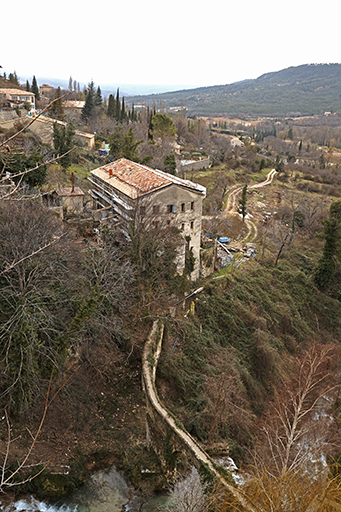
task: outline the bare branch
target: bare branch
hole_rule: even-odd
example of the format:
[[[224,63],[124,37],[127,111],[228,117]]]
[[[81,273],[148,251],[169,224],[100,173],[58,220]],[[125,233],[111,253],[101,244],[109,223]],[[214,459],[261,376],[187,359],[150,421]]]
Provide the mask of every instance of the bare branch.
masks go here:
[[[58,236],[53,240],[44,246],[35,251],[21,259],[21,260],[15,262],[11,264],[6,265],[6,269],[1,272],[0,271],[0,276],[8,272],[21,263],[26,260],[41,252],[54,244],[66,234],[61,234],[63,235]]]

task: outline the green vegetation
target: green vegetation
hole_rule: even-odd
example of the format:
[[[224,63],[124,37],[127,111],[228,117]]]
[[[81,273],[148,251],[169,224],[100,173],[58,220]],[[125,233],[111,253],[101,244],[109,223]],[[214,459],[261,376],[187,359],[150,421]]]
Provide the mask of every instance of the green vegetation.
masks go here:
[[[72,160],[71,150],[73,147],[73,138],[75,134],[75,129],[73,123],[69,122],[67,126],[61,125],[61,126],[54,122],[53,131],[53,141],[55,150],[57,154],[61,157],[59,161],[63,168],[65,169],[71,164]]]
[[[229,441],[234,456],[241,457],[246,455],[245,449],[254,443],[254,431],[253,418],[263,413],[272,394],[290,368],[290,360],[314,339],[322,342],[326,338],[337,341],[340,309],[340,303],[317,290],[313,283],[311,269],[285,261],[276,268],[258,266],[237,275],[229,274],[222,284],[207,284],[196,304],[196,316],[172,323],[168,330],[170,336],[181,336],[176,348],[170,355],[164,350],[158,370],[162,379],[171,382],[176,391],[174,402],[169,402],[168,406],[184,423],[187,430],[202,441]]]

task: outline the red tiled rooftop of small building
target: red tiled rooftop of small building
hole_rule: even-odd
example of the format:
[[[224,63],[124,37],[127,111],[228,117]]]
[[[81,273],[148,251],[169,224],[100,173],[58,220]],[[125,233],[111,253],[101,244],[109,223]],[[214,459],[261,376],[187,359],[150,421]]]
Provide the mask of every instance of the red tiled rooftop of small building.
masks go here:
[[[73,192],[71,187],[69,188],[65,188],[55,189],[52,193],[54,192],[59,196],[83,195],[84,195],[84,192],[78,187],[74,187],[74,188]]]

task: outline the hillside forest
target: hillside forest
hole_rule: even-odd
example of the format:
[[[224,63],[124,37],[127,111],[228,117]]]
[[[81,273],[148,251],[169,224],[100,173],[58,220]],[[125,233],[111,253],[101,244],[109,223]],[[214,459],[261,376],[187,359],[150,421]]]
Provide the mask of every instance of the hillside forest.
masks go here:
[[[340,391],[341,209],[341,113],[275,118],[248,116],[188,116],[184,108],[171,112],[164,104],[138,107],[127,103],[118,91],[106,99],[92,81],[84,91],[74,91],[74,82],[70,77],[70,91],[54,90],[51,97],[37,99],[37,111],[65,124],[55,124],[50,145],[45,143],[23,122],[27,108],[14,110],[15,126],[5,129],[0,114],[0,429],[1,464],[0,487],[9,503],[15,494],[32,493],[41,498],[60,497],[83,485],[94,471],[115,465],[130,481],[136,497],[129,510],[146,510],[151,494],[167,490],[171,497],[168,511],[222,511],[338,510],[340,498]],[[203,216],[203,262],[210,267],[210,251],[219,237],[229,237],[234,257],[228,266],[217,265],[213,272],[193,283],[188,268],[178,276],[173,258],[181,241],[181,231],[168,228],[145,232],[132,224],[127,242],[114,224],[99,225],[93,220],[88,178],[90,170],[122,157],[174,174],[182,161],[210,158],[210,169],[188,171],[185,177],[206,187]],[[217,461],[232,456],[244,481],[240,489],[246,501],[237,501],[203,467],[197,475],[185,453],[169,452],[165,467],[145,439],[146,400],[141,385],[141,356],[153,320],[161,319],[165,326],[163,349],[157,369],[157,387],[160,400],[176,420],[214,460],[224,478],[238,486],[231,473]],[[70,187],[72,181],[86,193],[84,213],[60,218],[42,204],[41,196],[57,188]],[[95,134],[95,147],[90,149],[76,139],[76,131]],[[18,86],[16,74],[1,79],[0,87]],[[85,101],[81,110],[67,106],[68,98]],[[254,256],[246,257],[242,249],[247,242],[254,247]],[[229,200],[236,189],[241,189],[233,212]],[[273,168],[276,172],[271,183],[252,189],[264,182]],[[185,508],[189,488],[195,491],[193,501]],[[199,287],[203,290],[193,298],[184,299]]]

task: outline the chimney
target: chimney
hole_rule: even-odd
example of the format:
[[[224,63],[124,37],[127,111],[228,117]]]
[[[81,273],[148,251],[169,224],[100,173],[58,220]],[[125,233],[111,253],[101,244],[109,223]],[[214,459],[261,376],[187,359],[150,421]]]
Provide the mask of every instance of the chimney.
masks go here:
[[[74,174],[72,171],[71,176],[71,183],[72,185],[71,194],[74,193]]]
[[[113,172],[112,168],[109,168],[109,177],[112,177],[113,176]]]

